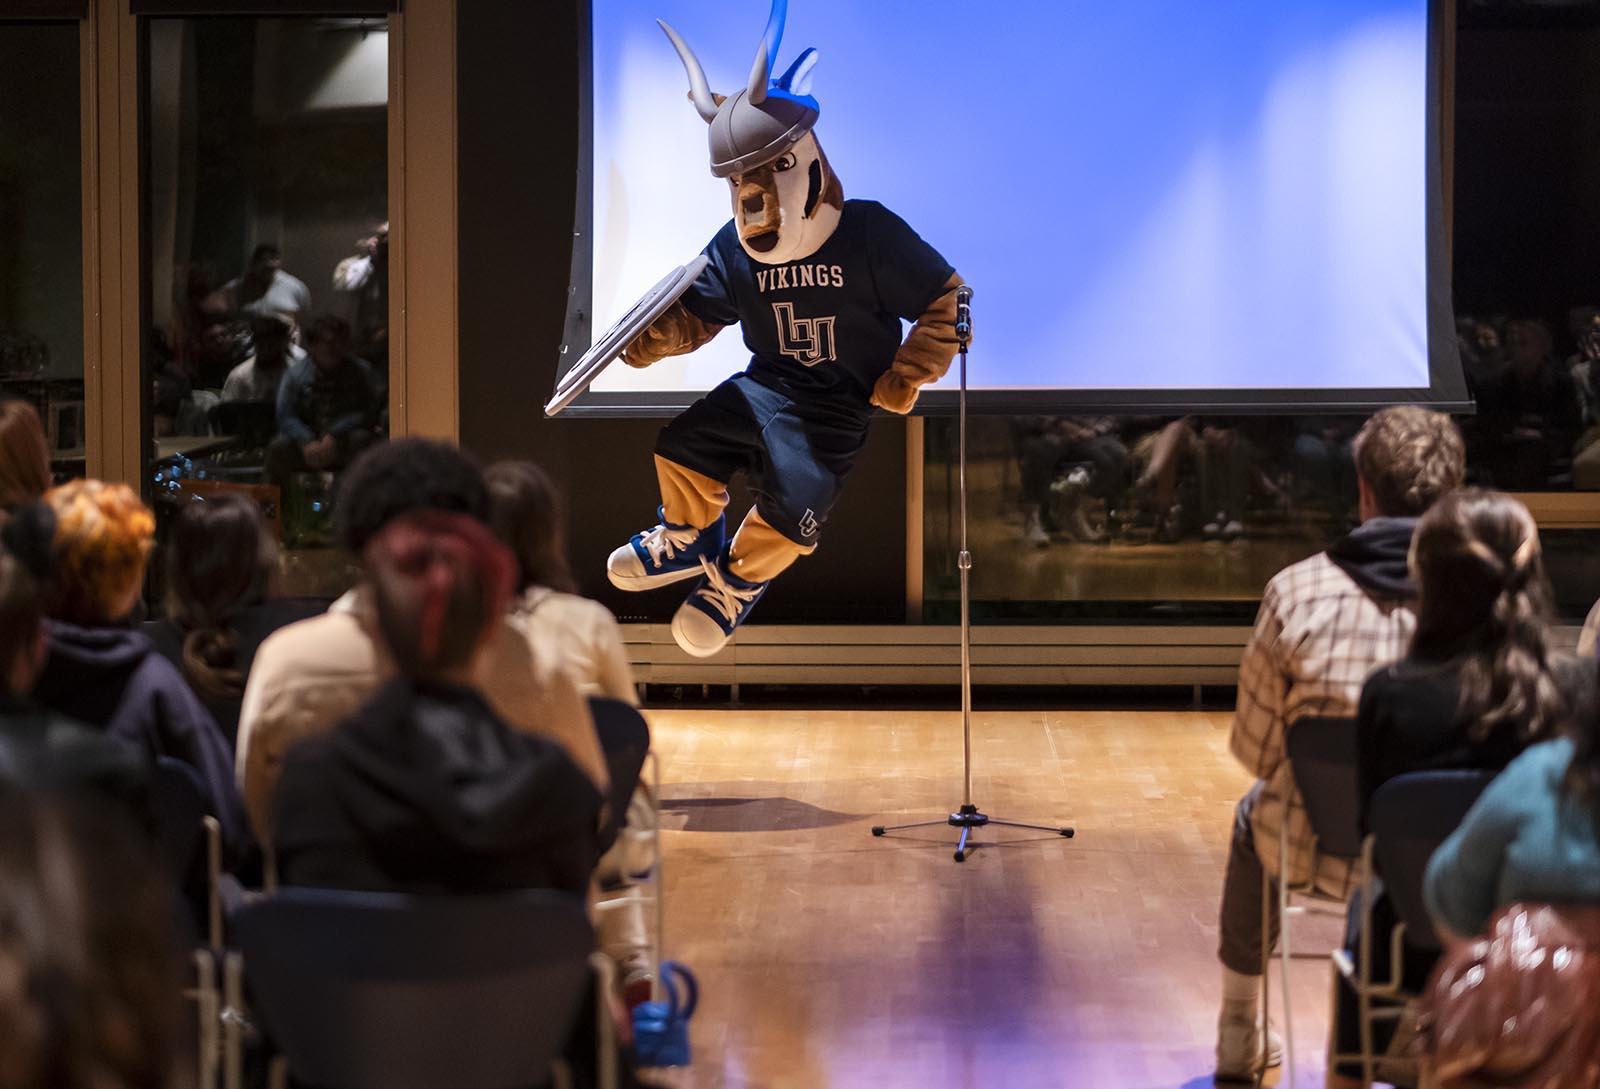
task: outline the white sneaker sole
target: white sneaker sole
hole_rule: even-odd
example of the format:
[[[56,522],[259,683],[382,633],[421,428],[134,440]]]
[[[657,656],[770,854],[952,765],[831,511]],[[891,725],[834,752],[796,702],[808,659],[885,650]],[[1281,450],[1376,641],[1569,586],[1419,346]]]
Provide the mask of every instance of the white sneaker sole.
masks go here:
[[[710,658],[721,652],[728,644],[730,637],[724,636],[716,624],[697,609],[684,605],[675,613],[670,629],[676,643],[687,654],[696,658]],[[695,642],[696,636],[703,641]]]

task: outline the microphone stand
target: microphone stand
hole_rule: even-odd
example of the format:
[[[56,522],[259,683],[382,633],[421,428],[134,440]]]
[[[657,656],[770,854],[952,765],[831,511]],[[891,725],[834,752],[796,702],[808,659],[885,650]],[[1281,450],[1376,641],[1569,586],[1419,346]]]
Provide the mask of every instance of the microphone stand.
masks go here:
[[[972,328],[970,313],[971,288],[959,288],[956,329],[959,352],[958,441],[958,475],[960,546],[957,562],[959,574],[960,597],[961,703],[963,734],[964,786],[963,800],[958,810],[944,819],[889,826],[872,826],[873,837],[882,837],[888,832],[945,825],[960,829],[954,860],[961,863],[978,844],[968,844],[973,829],[992,825],[1055,833],[1067,838],[1075,836],[1074,828],[1020,823],[991,817],[981,812],[973,802],[972,788],[971,717],[972,705],[971,682],[970,579],[971,557],[968,546],[967,479],[967,360]]]

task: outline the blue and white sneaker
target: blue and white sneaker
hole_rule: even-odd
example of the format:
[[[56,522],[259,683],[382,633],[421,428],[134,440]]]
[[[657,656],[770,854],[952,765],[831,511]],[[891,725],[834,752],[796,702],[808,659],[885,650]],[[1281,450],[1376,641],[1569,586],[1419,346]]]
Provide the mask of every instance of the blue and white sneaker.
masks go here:
[[[700,531],[691,526],[666,524],[663,510],[658,507],[659,524],[634,536],[610,555],[607,565],[609,581],[617,588],[628,591],[643,591],[697,577],[702,574],[701,559],[707,557],[715,558],[723,551],[725,536],[725,518],[721,514],[712,525]]]
[[[746,619],[771,582],[749,582],[734,575],[727,569],[725,556],[716,560],[702,559],[704,576],[677,611],[670,627],[675,640],[686,653],[699,658],[710,657],[721,651],[737,627]]]

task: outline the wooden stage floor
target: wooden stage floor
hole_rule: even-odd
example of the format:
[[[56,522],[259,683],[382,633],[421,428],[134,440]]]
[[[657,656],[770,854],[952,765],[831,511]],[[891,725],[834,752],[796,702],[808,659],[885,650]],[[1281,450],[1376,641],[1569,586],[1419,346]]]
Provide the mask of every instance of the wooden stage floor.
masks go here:
[[[1209,712],[980,712],[974,716],[974,798],[989,815],[1040,824],[1063,820],[1077,827],[1076,839],[997,829],[978,837],[985,845],[961,865],[952,861],[953,829],[936,828],[873,839],[870,825],[932,818],[960,802],[961,721],[958,712],[672,710],[648,711],[663,762],[668,952],[695,967],[705,991],[693,1031],[696,1066],[674,1084],[767,1089],[1116,1087],[1170,1089],[1209,1087],[1217,993],[1216,914],[1231,808],[1249,782],[1225,751],[1228,714]],[[1293,967],[1299,1086],[1320,1087],[1329,978],[1326,960],[1300,960]],[[1333,919],[1296,919],[1297,940],[1327,950],[1338,932]]]

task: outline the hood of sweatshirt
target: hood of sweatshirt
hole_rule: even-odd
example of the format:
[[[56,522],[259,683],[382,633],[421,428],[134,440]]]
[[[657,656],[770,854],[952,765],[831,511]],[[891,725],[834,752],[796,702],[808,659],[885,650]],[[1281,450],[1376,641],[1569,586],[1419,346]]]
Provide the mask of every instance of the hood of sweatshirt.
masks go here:
[[[135,628],[111,626],[84,627],[60,621],[50,621],[47,626],[49,653],[53,666],[58,658],[61,665],[70,665],[76,676],[87,679],[96,673],[125,672],[134,668],[153,651],[153,645],[147,635]]]
[[[1368,520],[1328,548],[1329,558],[1365,590],[1378,596],[1408,600],[1414,598],[1416,592],[1408,571],[1407,560],[1411,541],[1418,520],[1414,518],[1378,517]]]
[[[486,860],[594,842],[601,803],[599,792],[556,742],[518,731],[504,723],[475,691],[396,680],[385,685],[332,736],[333,756],[345,773],[338,777],[341,808],[357,815],[370,850],[390,875],[432,874],[473,857]]]

